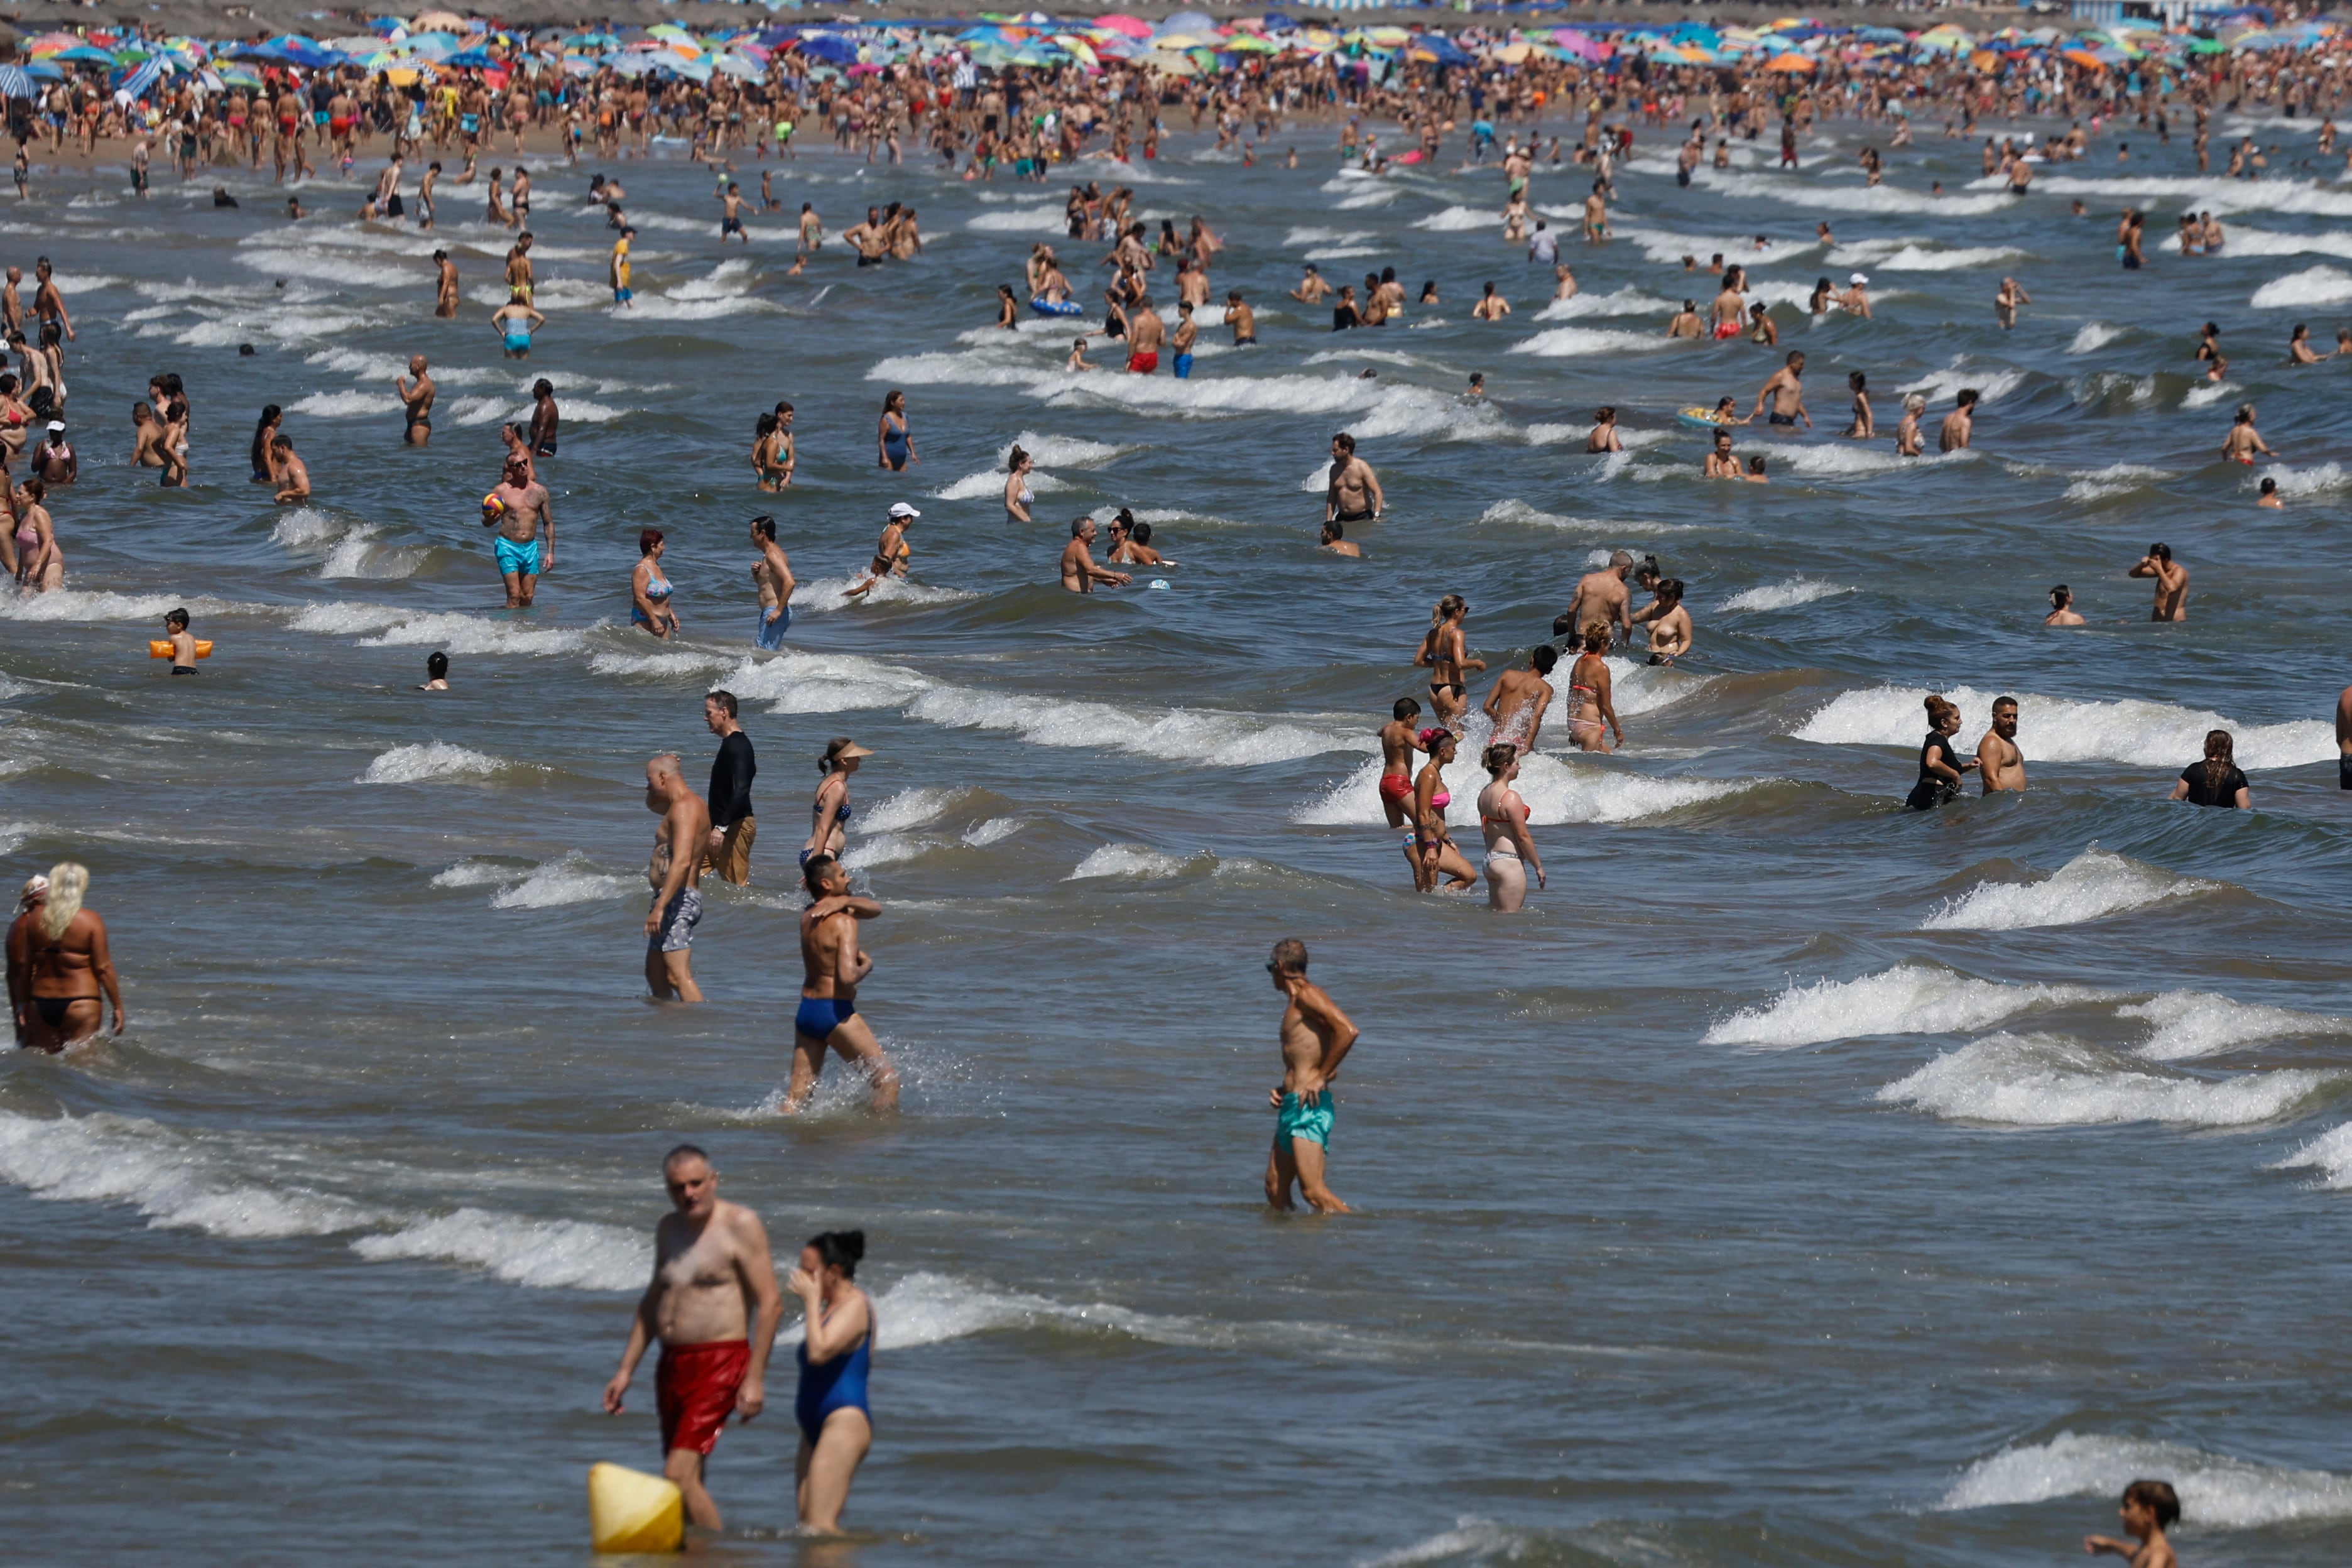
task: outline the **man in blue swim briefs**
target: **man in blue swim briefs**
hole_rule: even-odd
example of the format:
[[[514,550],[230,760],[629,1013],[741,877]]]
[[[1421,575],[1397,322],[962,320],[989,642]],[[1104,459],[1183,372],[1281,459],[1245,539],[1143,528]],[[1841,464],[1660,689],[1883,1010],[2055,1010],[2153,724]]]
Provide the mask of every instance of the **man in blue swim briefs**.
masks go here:
[[[802,864],[805,886],[814,902],[801,915],[800,938],[805,981],[794,1025],[794,1053],[784,1106],[789,1112],[806,1108],[830,1048],[864,1072],[871,1084],[874,1110],[895,1110],[900,1085],[895,1068],[856,1007],[856,986],[871,972],[872,958],[858,949],[857,921],[881,916],[877,901],[851,894],[847,870],[829,853],[811,856]]]
[[[534,599],[536,576],[552,569],[553,534],[551,497],[545,486],[533,479],[519,460],[509,458],[499,484],[483,501],[482,526],[499,530],[493,544],[506,592],[506,607],[530,607]]]
[[[1274,984],[1287,999],[1278,1032],[1285,1067],[1284,1081],[1269,1096],[1278,1116],[1265,1177],[1266,1202],[1276,1209],[1292,1209],[1290,1192],[1294,1183],[1309,1207],[1325,1214],[1352,1212],[1326,1184],[1325,1173],[1336,1105],[1331,1082],[1360,1031],[1322,989],[1307,980],[1308,951],[1297,938],[1276,943],[1267,969]]]

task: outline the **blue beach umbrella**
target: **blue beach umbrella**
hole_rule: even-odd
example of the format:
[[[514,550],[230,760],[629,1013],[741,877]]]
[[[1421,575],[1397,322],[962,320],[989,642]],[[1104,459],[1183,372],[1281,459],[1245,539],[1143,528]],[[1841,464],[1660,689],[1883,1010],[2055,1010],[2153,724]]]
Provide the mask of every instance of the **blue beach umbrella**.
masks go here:
[[[37,94],[30,77],[23,67],[13,64],[0,64],[0,96],[8,99],[30,99]]]

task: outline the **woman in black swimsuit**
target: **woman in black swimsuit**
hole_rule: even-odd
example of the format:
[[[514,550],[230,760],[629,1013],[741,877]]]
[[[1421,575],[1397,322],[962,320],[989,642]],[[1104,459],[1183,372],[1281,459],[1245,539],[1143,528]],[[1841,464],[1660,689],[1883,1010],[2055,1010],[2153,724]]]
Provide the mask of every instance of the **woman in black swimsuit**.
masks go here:
[[[2174,801],[2186,800],[2194,805],[2229,809],[2251,809],[2249,784],[2245,774],[2234,765],[2233,739],[2230,731],[2214,729],[2205,738],[2203,760],[2184,769],[2168,798]]]
[[[1948,739],[1960,729],[1961,718],[1958,707],[1940,696],[1928,696],[1925,702],[1931,726],[1920,751],[1918,780],[1905,802],[1907,809],[1931,811],[1958,797],[1964,774],[1979,765],[1975,759],[1961,759]]]
[[[22,1047],[55,1051],[98,1035],[105,1020],[100,992],[114,1008],[114,1033],[121,1034],[125,1022],[104,920],[82,906],[90,874],[79,863],[64,862],[53,868],[45,890],[29,882],[19,904],[24,910],[10,928],[6,941],[6,977],[16,1037]]]

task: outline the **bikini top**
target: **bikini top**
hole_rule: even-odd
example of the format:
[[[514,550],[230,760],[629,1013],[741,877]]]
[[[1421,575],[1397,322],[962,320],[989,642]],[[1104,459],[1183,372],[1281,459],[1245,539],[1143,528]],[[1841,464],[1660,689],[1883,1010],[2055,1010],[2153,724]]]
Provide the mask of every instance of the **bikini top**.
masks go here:
[[[665,600],[672,595],[672,586],[667,578],[660,575],[657,568],[644,589],[646,598],[656,601]]]
[[[1489,816],[1483,810],[1479,816],[1482,827],[1498,826],[1507,830],[1509,825],[1507,818]],[[1522,799],[1521,804],[1524,816],[1528,825],[1532,826],[1532,813],[1526,810],[1525,804]],[[1508,792],[1515,796],[1517,792]]]

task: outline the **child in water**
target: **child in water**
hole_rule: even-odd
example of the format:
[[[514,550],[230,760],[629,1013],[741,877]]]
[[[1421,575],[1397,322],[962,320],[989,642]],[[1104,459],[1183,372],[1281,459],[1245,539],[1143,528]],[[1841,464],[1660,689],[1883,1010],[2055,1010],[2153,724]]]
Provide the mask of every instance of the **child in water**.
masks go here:
[[[2112,1552],[2128,1559],[2132,1568],[2178,1568],[2178,1559],[2163,1531],[2180,1518],[2180,1508],[2174,1487],[2164,1481],[2141,1479],[2131,1482],[2123,1491],[2119,1513],[2126,1532],[2137,1540],[2138,1544],[2098,1535],[2085,1536],[2084,1544],[2086,1553]]]
[[[164,626],[172,647],[171,674],[174,677],[197,675],[195,641],[190,632],[190,617],[185,608],[174,608],[164,616]]]

